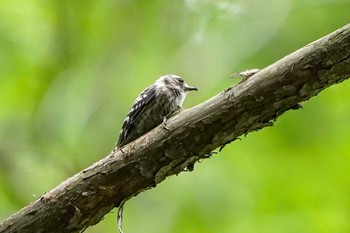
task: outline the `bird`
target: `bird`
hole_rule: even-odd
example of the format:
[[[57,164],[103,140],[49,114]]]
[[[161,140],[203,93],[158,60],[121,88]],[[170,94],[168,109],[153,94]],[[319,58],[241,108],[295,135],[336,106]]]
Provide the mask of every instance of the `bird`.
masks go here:
[[[197,91],[197,87],[189,86],[182,77],[171,74],[163,75],[150,86],[141,92],[135,101],[125,119],[122,126],[117,144],[118,149],[140,137],[162,123],[163,123],[178,110],[182,110],[182,105],[186,96],[189,91]],[[125,198],[119,205],[118,209],[117,220],[118,228],[120,233],[123,233],[122,228],[123,209],[125,202],[130,198]]]
[[[173,114],[178,110],[182,110],[182,105],[186,96],[189,91],[197,91],[197,87],[189,86],[182,77],[172,74],[168,74],[162,76],[151,85],[141,92],[134,102],[123,123],[119,136],[117,147],[121,147],[133,141],[148,132],[152,129],[164,122]]]

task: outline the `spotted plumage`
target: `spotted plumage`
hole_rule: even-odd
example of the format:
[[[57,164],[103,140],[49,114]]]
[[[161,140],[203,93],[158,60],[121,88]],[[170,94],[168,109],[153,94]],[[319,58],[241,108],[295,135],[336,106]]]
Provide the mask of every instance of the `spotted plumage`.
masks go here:
[[[164,118],[166,117],[174,111],[181,108],[184,100],[188,91],[197,90],[197,88],[187,85],[181,77],[174,75],[166,75],[159,78],[154,84],[147,88],[138,96],[124,121],[117,144],[118,147],[125,145],[146,133],[163,122]]]

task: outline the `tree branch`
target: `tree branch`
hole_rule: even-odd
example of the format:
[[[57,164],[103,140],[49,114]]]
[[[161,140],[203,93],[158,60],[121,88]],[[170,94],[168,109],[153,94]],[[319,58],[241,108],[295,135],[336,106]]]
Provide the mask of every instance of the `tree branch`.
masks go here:
[[[10,217],[0,224],[0,232],[77,232],[97,223],[113,208],[120,205],[122,200],[132,196],[161,182],[168,176],[182,172],[185,168],[192,169],[195,163],[200,159],[208,157],[214,149],[224,146],[242,135],[264,127],[273,125],[272,121],[288,110],[298,108],[298,104],[316,95],[325,88],[348,79],[350,75],[350,24],[329,35],[316,41],[272,64],[246,80],[225,90],[207,101],[192,108],[181,112],[168,121],[166,128],[159,126],[144,136],[125,146],[120,150],[115,149],[110,155],[68,179],[55,188]]]

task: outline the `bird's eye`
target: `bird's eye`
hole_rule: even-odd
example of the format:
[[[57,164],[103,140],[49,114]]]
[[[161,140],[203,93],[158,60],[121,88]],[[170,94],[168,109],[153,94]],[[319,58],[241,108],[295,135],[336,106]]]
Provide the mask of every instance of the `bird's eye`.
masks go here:
[[[181,84],[182,83],[185,81],[181,78],[178,78],[178,80]]]

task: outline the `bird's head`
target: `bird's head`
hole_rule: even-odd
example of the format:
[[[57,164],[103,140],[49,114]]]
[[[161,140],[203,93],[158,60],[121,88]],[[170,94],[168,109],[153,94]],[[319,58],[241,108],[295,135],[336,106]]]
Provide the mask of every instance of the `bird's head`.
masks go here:
[[[170,74],[162,76],[154,83],[158,86],[158,87],[171,89],[175,89],[181,92],[195,91],[199,90],[196,87],[190,86],[184,81],[182,77],[175,75]]]

